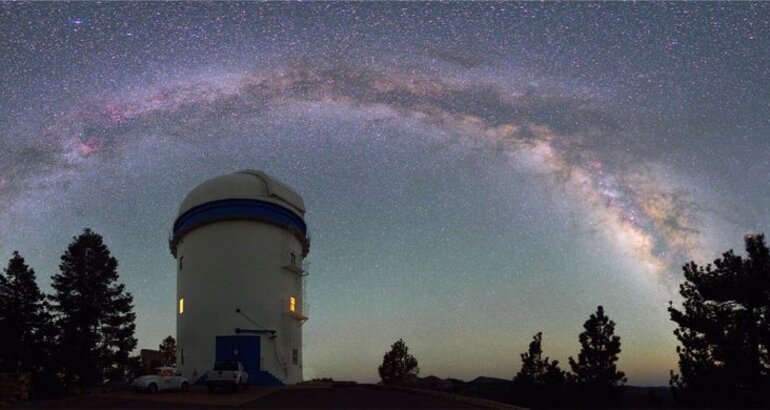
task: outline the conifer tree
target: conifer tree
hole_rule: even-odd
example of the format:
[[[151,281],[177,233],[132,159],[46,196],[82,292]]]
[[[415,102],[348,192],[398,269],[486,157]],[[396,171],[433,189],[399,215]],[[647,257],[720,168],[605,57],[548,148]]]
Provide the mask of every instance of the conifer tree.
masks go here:
[[[17,372],[37,374],[41,372],[48,357],[48,337],[50,333],[50,317],[44,295],[40,290],[37,284],[34,270],[30,268],[16,250],[4,271],[4,275],[0,275],[0,372]]]
[[[408,348],[403,340],[400,339],[391,346],[391,350],[384,355],[382,364],[378,370],[383,383],[388,385],[403,384],[415,377],[419,374],[418,362],[413,356],[408,353]]]
[[[675,397],[684,404],[700,407],[770,407],[770,251],[765,243],[764,235],[750,235],[745,238],[746,259],[729,250],[711,264],[700,266],[692,262],[683,266],[685,281],[680,287],[680,293],[684,298],[681,311],[670,304],[668,309],[672,319],[678,326],[674,333],[681,344],[677,349],[679,360],[679,375],[672,372],[670,381]]]
[[[570,379],[575,385],[578,395],[578,401],[585,405],[600,407],[616,405],[620,392],[620,388],[627,380],[624,373],[617,370],[616,362],[621,351],[620,337],[614,335],[615,323],[606,316],[602,306],[598,306],[595,314],[591,314],[583,326],[585,330],[579,336],[581,348],[577,361],[570,357],[569,362],[572,372]]]
[[[538,332],[529,345],[528,352],[521,354],[522,366],[520,370],[513,379],[513,387],[514,399],[534,407],[556,407],[563,403],[562,399],[565,393],[565,372],[560,369],[558,360],[551,361],[548,357],[543,358],[542,349],[542,332]]]
[[[169,335],[162,342],[159,346],[159,350],[163,356],[163,365],[167,366],[176,367],[176,343],[175,338]]]
[[[551,361],[548,357],[543,358],[542,351],[542,332],[537,332],[529,346],[528,352],[521,354],[522,366],[520,370],[514,378],[514,383],[526,385],[537,384],[544,385],[553,380],[549,380],[564,374],[558,367],[558,360]]]
[[[61,361],[67,386],[85,387],[101,384],[107,381],[119,381],[123,379],[131,363],[129,355],[137,343],[134,333],[135,328],[132,295],[125,291],[125,286],[118,282],[117,261],[110,253],[101,236],[86,228],[80,235],[74,238],[61,258],[60,272],[52,277],[55,294],[51,297],[57,325],[60,330],[59,344]]]

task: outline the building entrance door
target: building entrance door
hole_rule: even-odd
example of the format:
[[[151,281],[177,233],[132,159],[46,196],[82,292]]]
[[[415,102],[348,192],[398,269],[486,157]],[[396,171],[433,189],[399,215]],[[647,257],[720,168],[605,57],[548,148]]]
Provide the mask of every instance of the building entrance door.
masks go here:
[[[216,361],[238,361],[243,365],[244,369],[249,375],[250,381],[257,377],[260,371],[261,351],[261,341],[260,336],[251,336],[236,335],[232,336],[216,336]]]

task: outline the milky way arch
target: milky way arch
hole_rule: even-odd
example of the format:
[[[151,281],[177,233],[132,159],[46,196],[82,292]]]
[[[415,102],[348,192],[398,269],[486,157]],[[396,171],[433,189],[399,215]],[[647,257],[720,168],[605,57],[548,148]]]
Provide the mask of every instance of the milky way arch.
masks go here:
[[[118,155],[133,138],[162,138],[168,145],[187,138],[229,138],[220,132],[207,134],[201,130],[248,127],[247,121],[289,107],[308,109],[314,104],[335,105],[351,110],[380,109],[393,121],[408,119],[442,129],[446,145],[461,141],[504,153],[514,161],[525,161],[552,178],[555,187],[573,193],[578,199],[576,210],[593,216],[596,229],[642,264],[654,277],[685,258],[698,257],[703,239],[697,227],[700,215],[695,204],[685,190],[661,179],[652,165],[633,158],[625,152],[616,118],[596,107],[588,97],[556,95],[532,88],[511,86],[489,77],[454,75],[446,76],[409,66],[294,63],[283,67],[257,68],[232,74],[218,73],[143,87],[138,91],[107,93],[51,119],[41,131],[44,138],[5,147],[2,162],[10,164],[0,176],[0,205],[11,210],[14,202],[36,188],[62,183],[82,172],[90,172],[83,164]],[[36,157],[38,167],[29,170],[29,162],[18,158]]]

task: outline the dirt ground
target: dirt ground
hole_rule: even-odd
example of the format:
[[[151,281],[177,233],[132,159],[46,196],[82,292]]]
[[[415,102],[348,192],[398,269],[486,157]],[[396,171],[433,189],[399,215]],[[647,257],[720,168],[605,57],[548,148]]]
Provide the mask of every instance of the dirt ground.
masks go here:
[[[163,392],[152,395],[128,390],[93,394],[62,399],[24,402],[18,402],[10,408],[31,409],[171,409],[232,409],[237,408],[260,409],[404,409],[438,409],[479,408],[468,404],[444,398],[407,391],[391,390],[362,385],[344,386],[295,386],[273,387],[253,387],[244,392],[211,394],[202,388],[194,388],[187,392]]]
[[[357,409],[361,408],[374,409],[478,409],[479,407],[442,398],[411,392],[370,388],[359,386],[340,386],[321,389],[300,389],[279,391],[254,401],[245,404],[242,408],[261,409],[297,409],[301,408],[316,409]]]

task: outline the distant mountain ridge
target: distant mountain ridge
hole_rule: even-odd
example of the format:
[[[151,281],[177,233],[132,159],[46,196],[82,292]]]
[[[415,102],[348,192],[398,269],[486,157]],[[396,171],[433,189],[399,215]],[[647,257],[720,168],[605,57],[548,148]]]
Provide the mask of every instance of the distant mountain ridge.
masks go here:
[[[480,398],[517,405],[512,396],[511,380],[486,376],[479,376],[469,381],[450,378],[444,379],[434,375],[429,375],[425,377],[417,377],[411,380],[408,386],[421,389],[442,391],[455,394]],[[624,386],[621,408],[655,408],[664,409],[679,408],[674,401],[669,386],[655,386],[651,387],[637,386]]]

